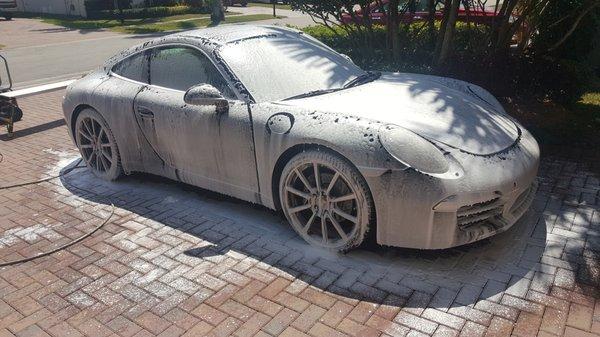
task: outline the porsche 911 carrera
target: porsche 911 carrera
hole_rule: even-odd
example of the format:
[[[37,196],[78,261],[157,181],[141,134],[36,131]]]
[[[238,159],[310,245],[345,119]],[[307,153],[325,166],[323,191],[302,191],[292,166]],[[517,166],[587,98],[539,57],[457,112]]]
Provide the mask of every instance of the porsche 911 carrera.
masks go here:
[[[417,74],[364,71],[346,57],[299,30],[270,26],[227,25],[166,35],[129,49],[108,60],[104,66],[68,86],[63,104],[65,118],[74,141],[89,169],[97,176],[110,181],[134,172],[148,172],[282,211],[296,233],[312,245],[343,252],[360,245],[369,234],[381,245],[428,249],[442,249],[474,242],[509,229],[529,208],[536,193],[539,147],[532,135],[508,114],[494,96],[479,86],[448,78]]]

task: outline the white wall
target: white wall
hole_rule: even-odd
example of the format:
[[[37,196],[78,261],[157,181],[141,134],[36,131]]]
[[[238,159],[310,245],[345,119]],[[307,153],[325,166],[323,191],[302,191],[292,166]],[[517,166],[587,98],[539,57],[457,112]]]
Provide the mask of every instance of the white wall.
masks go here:
[[[86,15],[85,11],[84,0],[17,0],[19,11],[35,13],[45,13],[67,15],[82,16]]]

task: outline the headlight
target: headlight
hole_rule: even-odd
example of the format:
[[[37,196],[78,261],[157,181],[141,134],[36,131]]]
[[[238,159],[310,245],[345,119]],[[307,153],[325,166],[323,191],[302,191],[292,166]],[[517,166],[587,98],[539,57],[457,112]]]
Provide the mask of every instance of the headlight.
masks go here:
[[[387,126],[382,129],[379,136],[381,144],[391,156],[403,164],[423,173],[436,174],[441,174],[449,171],[450,165],[441,150],[430,142],[418,135],[406,129],[395,126]]]

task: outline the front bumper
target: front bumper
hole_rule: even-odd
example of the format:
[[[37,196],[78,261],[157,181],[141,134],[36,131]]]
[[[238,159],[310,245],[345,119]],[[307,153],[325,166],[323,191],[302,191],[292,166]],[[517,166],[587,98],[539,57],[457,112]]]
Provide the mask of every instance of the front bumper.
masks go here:
[[[490,156],[478,156],[457,151],[451,154],[464,167],[464,176],[457,179],[447,179],[429,176],[412,170],[400,171],[391,171],[380,176],[367,178],[372,191],[377,213],[377,242],[384,245],[424,249],[443,249],[471,243],[494,235],[507,230],[521,218],[533,202],[537,188],[536,176],[539,164],[539,147],[531,135],[525,131],[520,141],[506,152]]]
[[[450,247],[469,243],[484,239],[507,230],[518,221],[529,208],[533,201],[538,187],[536,179],[530,185],[523,189],[515,189],[504,194],[498,190],[488,194],[482,193],[472,196],[466,194],[461,196],[462,203],[451,199],[434,206],[432,236],[430,241],[434,248],[445,248],[445,242]],[[471,200],[479,200],[474,204]]]

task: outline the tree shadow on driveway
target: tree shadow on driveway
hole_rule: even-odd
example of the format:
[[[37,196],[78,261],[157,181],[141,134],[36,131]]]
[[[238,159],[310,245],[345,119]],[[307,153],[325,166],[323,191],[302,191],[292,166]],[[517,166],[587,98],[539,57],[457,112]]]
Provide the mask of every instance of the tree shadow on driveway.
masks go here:
[[[101,204],[113,203],[118,208],[127,211],[114,224],[117,228],[106,242],[116,247],[147,239],[168,242],[167,237],[176,236],[187,238],[185,243],[167,247],[159,246],[146,253],[154,257],[166,254],[192,271],[199,268],[207,272],[214,268],[222,269],[222,280],[229,282],[226,272],[233,262],[257,266],[268,273],[285,278],[301,285],[324,291],[329,295],[348,301],[362,301],[394,307],[422,309],[427,308],[469,310],[466,305],[496,315],[494,304],[530,296],[531,291],[548,295],[556,285],[570,291],[576,287],[582,273],[594,274],[580,266],[582,257],[576,258],[576,244],[546,232],[560,219],[562,210],[557,216],[547,211],[552,208],[551,180],[542,177],[542,184],[531,210],[508,231],[476,243],[451,249],[431,251],[385,247],[363,247],[344,255],[321,250],[308,245],[295,234],[282,215],[265,208],[190,186],[150,175],[136,174],[111,183],[98,180],[86,168],[77,173],[63,176],[61,182],[68,191],[84,199]],[[200,290],[203,276],[191,273],[187,276]],[[165,274],[177,266],[157,266],[161,274]],[[584,281],[586,289],[593,289],[588,285],[595,280],[593,275]],[[266,276],[262,281],[270,283]],[[588,255],[592,250],[584,249]]]

